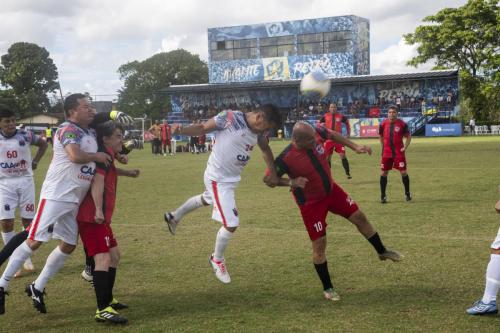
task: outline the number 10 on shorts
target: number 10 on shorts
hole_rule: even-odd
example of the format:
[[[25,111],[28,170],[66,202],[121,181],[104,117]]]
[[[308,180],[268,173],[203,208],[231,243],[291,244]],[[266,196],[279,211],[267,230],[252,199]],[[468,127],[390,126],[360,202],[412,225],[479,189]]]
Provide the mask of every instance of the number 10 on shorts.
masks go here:
[[[319,232],[323,230],[323,226],[321,221],[319,221],[313,225],[317,233],[318,232]]]

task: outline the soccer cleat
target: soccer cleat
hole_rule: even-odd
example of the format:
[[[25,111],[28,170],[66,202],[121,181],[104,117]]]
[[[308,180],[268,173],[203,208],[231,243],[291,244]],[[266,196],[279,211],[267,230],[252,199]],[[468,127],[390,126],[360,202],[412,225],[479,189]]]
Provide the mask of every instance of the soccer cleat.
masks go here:
[[[412,196],[410,192],[406,192],[405,195],[405,197],[406,201],[410,201],[412,200]]]
[[[110,306],[109,306],[104,309],[99,311],[100,310],[96,310],[95,319],[98,322],[108,322],[116,324],[125,324],[129,321],[124,317],[123,317],[116,311]]]
[[[382,204],[386,204],[387,202],[387,197],[386,196],[382,196],[381,198],[381,202]]]
[[[333,301],[340,301],[340,297],[338,293],[336,292],[334,288],[330,288],[326,290],[324,290],[324,297],[326,300]]]
[[[46,313],[46,307],[44,302],[44,298],[45,292],[40,291],[35,289],[34,282],[28,285],[27,284],[25,291],[28,296],[32,299],[34,307],[41,313]]]
[[[403,260],[404,256],[399,253],[398,252],[387,249],[386,250],[386,251],[380,254],[379,255],[379,259],[383,261],[388,259],[394,262],[398,262],[402,260]]]
[[[214,255],[212,254],[209,259],[209,262],[216,276],[221,282],[226,284],[231,282],[230,276],[228,272],[225,264],[225,260],[218,262],[214,259]]]
[[[93,281],[92,268],[90,265],[85,265],[85,269],[82,271],[81,276],[83,279],[93,285]]]
[[[110,306],[115,310],[120,310],[129,308],[130,307],[126,304],[118,302],[114,297],[113,299],[109,305]]]
[[[0,287],[0,315],[4,314],[5,312],[5,295],[9,295],[8,294],[4,289],[3,287]]]
[[[352,179],[352,176],[349,174],[347,174],[347,179]]]
[[[491,301],[491,302],[487,304],[482,302],[482,300],[479,300],[474,303],[472,307],[466,310],[466,312],[470,315],[478,315],[497,314],[498,310],[496,301]]]
[[[179,221],[176,221],[172,213],[170,212],[166,212],[164,215],[164,219],[171,234],[174,235],[176,234],[176,229],[178,222]]]

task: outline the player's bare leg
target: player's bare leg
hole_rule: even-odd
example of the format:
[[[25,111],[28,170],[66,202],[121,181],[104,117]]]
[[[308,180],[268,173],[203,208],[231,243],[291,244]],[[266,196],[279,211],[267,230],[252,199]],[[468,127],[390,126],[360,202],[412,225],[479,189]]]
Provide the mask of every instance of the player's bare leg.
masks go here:
[[[327,241],[326,236],[320,238],[312,241],[312,248],[313,252],[312,257],[314,265],[321,282],[323,286],[324,294],[325,299],[332,301],[339,301],[340,297],[333,287],[330,276],[327,263],[326,252]]]
[[[188,199],[179,207],[175,211],[169,212],[164,213],[164,219],[166,223],[171,234],[175,235],[177,226],[180,222],[183,216],[201,207],[210,205],[203,198],[203,193],[192,197]]]
[[[378,254],[380,260],[386,260],[388,259],[396,262],[402,260],[403,256],[397,252],[387,249],[384,245],[380,237],[366,217],[366,215],[360,210],[358,210],[347,219],[356,226],[358,230],[370,243],[374,247]]]

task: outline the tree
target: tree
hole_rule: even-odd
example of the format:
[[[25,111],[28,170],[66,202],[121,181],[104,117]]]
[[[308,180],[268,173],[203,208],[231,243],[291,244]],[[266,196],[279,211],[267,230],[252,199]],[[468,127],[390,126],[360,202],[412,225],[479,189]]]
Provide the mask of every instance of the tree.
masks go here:
[[[207,64],[201,60],[198,55],[194,55],[187,51],[182,49],[157,54],[141,62],[135,61],[120,66],[118,70],[121,80],[124,80],[123,88],[119,90],[118,106],[120,110],[136,116],[141,116],[145,114],[152,118],[164,117],[170,105],[170,101],[165,95],[159,94],[159,91],[170,86],[170,85],[204,83],[208,82],[208,71]]]
[[[57,69],[53,61],[49,56],[49,52],[44,48],[32,43],[19,42],[11,45],[7,53],[1,57],[0,76],[0,82],[10,90],[12,97],[16,99],[17,107],[21,116],[32,113],[46,112],[50,106],[47,94],[55,91],[58,87],[57,79],[58,75]]]
[[[407,64],[416,66],[433,60],[437,68],[458,68],[460,72],[461,88],[460,94],[464,105],[469,106],[475,119],[486,120],[499,110],[492,110],[500,101],[498,91],[500,83],[500,77],[498,70],[500,63],[500,12],[496,0],[470,0],[464,6],[457,8],[446,8],[433,15],[425,17],[423,21],[429,24],[418,26],[414,33],[404,35],[405,40],[409,45],[418,44],[418,55],[409,60]],[[498,98],[492,102],[492,98]]]

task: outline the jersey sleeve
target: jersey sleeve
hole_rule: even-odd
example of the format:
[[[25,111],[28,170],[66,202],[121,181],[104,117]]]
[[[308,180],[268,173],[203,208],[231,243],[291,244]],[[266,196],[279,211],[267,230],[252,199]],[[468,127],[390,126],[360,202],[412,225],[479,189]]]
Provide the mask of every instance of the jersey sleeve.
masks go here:
[[[104,176],[105,176],[110,168],[111,164],[110,163],[107,167],[105,163],[96,162],[96,173],[98,173]],[[107,152],[105,148],[101,147],[99,147],[98,152],[103,152],[109,155],[113,158],[109,152]]]
[[[278,156],[275,160],[275,162],[274,162],[278,177],[282,177],[284,174],[288,174],[289,173],[289,169],[283,158],[280,156]]]
[[[327,140],[329,137],[328,133],[329,131],[326,127],[322,126],[316,126],[315,128],[316,132],[323,140]]]
[[[57,133],[59,140],[63,146],[64,147],[69,144],[80,144],[81,140],[83,136],[81,131],[77,128],[75,126],[67,125],[68,126],[61,127],[57,132]]]
[[[405,123],[404,124],[402,134],[405,136],[409,134],[410,134],[409,131],[408,125]]]
[[[234,117],[234,113],[231,111],[222,111],[214,117],[215,122],[217,131],[218,130],[223,130],[228,127],[229,124],[233,121]]]

